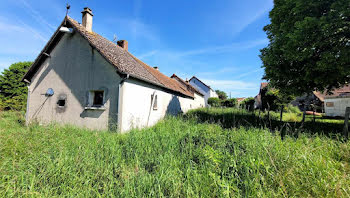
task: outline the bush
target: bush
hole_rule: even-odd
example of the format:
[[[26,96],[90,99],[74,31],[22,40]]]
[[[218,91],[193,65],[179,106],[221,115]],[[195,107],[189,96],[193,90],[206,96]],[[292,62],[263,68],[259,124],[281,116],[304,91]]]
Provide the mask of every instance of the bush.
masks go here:
[[[221,100],[219,98],[211,97],[212,98],[208,98],[208,104],[212,107],[220,107],[221,105]]]
[[[235,107],[237,104],[237,99],[235,98],[230,98],[232,99],[227,99],[222,102],[222,106],[227,107]]]
[[[284,107],[284,112],[296,113],[297,114],[302,114],[302,113],[298,107],[296,106],[294,106],[290,104],[288,104],[288,105]]]
[[[19,62],[13,64],[7,69],[4,70],[0,76],[0,109],[7,110],[13,110],[22,111],[26,109],[27,90],[26,83],[22,82],[21,80],[28,69],[33,62]]]
[[[240,104],[241,106],[245,106],[247,110],[252,111],[254,110],[255,99],[252,97],[251,97],[244,99]]]

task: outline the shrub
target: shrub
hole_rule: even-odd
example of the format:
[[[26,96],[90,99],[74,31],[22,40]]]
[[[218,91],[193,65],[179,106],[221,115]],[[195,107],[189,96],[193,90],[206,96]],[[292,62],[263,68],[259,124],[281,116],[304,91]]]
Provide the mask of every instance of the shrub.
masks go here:
[[[222,102],[222,106],[227,107],[235,107],[237,104],[237,99],[235,98],[230,98],[232,99],[227,99]]]
[[[296,106],[294,106],[290,104],[288,104],[288,105],[284,107],[284,112],[296,113],[297,114],[302,114],[302,113],[298,107]]]
[[[21,111],[25,110],[26,105],[27,93],[27,88],[25,83],[21,81],[22,78],[32,63],[33,62],[19,62],[11,65],[9,68],[4,70],[0,76],[0,109],[9,110],[16,110]]]
[[[212,98],[208,98],[208,104],[213,107],[219,107],[221,104],[221,100],[219,98],[211,97]]]
[[[252,111],[254,110],[255,99],[252,97],[251,97],[244,99],[240,104],[241,106],[245,106],[247,110]]]

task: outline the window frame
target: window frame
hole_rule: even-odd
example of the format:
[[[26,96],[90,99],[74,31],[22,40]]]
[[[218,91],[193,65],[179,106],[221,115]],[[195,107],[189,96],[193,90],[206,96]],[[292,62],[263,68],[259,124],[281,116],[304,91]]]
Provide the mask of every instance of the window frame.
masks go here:
[[[89,102],[88,106],[91,107],[104,107],[105,101],[105,91],[103,90],[92,90],[90,91],[89,92]],[[103,92],[102,93],[101,103],[96,103],[96,94],[97,92],[99,93]]]
[[[153,96],[153,110],[158,110],[158,97],[155,93]]]

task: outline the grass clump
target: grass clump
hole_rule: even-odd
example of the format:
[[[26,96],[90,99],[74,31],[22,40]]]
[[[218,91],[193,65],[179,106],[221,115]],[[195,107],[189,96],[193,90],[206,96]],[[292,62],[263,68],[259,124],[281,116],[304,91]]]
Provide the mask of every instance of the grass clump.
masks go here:
[[[33,125],[25,128],[21,116],[6,112],[0,114],[0,196],[20,196],[47,197],[51,196],[82,197],[110,196],[125,197],[159,197],[163,196],[178,197],[239,197],[243,196],[256,197],[285,197],[289,196],[304,197],[348,197],[350,193],[350,144],[330,139],[326,137],[301,135],[298,139],[287,138],[283,142],[278,135],[272,135],[268,130],[249,128],[224,129],[214,124],[198,124],[196,120],[170,116],[150,129],[134,130],[127,134],[94,131],[67,126],[62,127],[57,125],[45,126]]]

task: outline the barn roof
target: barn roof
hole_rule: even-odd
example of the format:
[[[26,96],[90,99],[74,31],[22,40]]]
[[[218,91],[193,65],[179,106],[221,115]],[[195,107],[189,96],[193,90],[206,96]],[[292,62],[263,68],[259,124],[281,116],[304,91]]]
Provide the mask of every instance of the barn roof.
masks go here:
[[[313,92],[315,96],[321,100],[323,102],[325,99],[330,98],[348,97],[350,96],[350,86],[348,85],[346,85],[342,87],[334,90],[331,93],[327,93],[327,91],[322,92],[316,91]]]
[[[174,74],[170,77],[173,79],[175,79],[179,82],[184,86],[185,86],[187,90],[193,93],[195,92],[196,93],[199,95],[204,96],[200,91],[191,85],[191,84]]]
[[[189,92],[188,90],[183,88],[180,83],[175,80],[168,77],[157,70],[149,66],[138,59],[129,52],[116,44],[112,42],[100,35],[94,32],[90,32],[85,29],[82,25],[75,20],[67,16],[51,38],[47,44],[23,78],[23,80],[27,81],[31,81],[31,79],[38,69],[46,54],[50,53],[54,47],[58,42],[63,35],[63,33],[59,31],[60,27],[64,25],[66,27],[73,28],[77,32],[81,34],[89,43],[92,47],[96,49],[104,58],[116,68],[118,73],[123,74],[129,74],[130,77],[138,79],[155,85],[169,90],[192,98],[194,97],[193,93]]]

